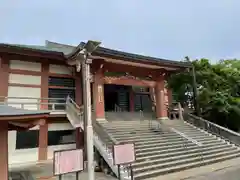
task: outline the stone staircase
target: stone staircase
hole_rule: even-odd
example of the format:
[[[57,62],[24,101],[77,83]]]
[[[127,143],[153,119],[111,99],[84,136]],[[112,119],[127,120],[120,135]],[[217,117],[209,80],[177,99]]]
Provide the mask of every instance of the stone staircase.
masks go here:
[[[156,177],[162,175],[187,169],[214,163],[238,157],[240,156],[240,148],[224,140],[199,129],[192,125],[180,120],[171,121],[171,120],[162,121],[161,124],[153,120],[151,124],[146,120],[137,121],[137,120],[127,121],[110,121],[102,124],[106,131],[119,142],[134,142],[136,151],[136,162],[131,166],[133,167],[134,179],[137,180]]]

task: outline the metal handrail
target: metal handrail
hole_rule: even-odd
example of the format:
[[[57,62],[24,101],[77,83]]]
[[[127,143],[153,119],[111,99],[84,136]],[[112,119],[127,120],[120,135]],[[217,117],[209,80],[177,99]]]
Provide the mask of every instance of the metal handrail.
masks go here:
[[[202,152],[203,145],[202,143],[197,141],[183,133],[168,125],[166,125],[158,121],[154,121],[158,124],[157,125],[156,129],[154,129],[151,122],[151,127],[149,129],[159,132],[162,131],[169,132],[173,132],[179,135],[183,141],[183,145],[182,143],[184,149],[188,149],[189,145],[188,147],[188,142],[191,142],[195,144],[200,148],[199,151],[199,155],[201,159],[203,159]]]
[[[83,105],[79,106],[70,96],[67,96],[66,101],[67,102],[68,101],[74,105],[77,109],[82,110],[84,109],[84,106]]]
[[[52,111],[60,111],[65,110],[66,106],[66,99],[64,98],[43,98],[19,97],[1,97],[0,95],[0,104],[5,105],[10,105],[17,106],[17,105],[21,107],[18,107],[24,109],[28,109],[30,108],[26,106],[31,106],[35,105],[37,110],[46,109],[48,109]],[[36,100],[36,102],[29,102],[24,100]],[[62,108],[57,108],[57,106],[59,106]],[[61,102],[56,102],[58,101],[63,101]]]
[[[94,120],[92,124],[93,125],[94,133],[98,139],[99,138],[103,143],[102,144],[105,148],[105,150],[111,158],[113,154],[113,146],[119,144],[120,142],[116,139],[108,132],[105,129],[98,121]],[[121,165],[120,167],[120,171],[124,172],[122,173],[127,173],[127,176],[130,177],[131,175],[131,170],[129,166]],[[112,163],[114,166],[113,162],[112,160]]]
[[[114,108],[115,112],[122,112],[123,111],[121,107],[116,104],[115,103]]]
[[[121,143],[118,141],[108,132],[106,130],[98,121],[94,120],[92,122],[93,130],[95,137],[99,139],[102,145],[105,149],[105,153],[106,151],[108,155],[108,157],[112,157],[113,153],[112,150],[113,150],[112,146]],[[67,114],[70,113],[74,115],[75,117],[75,118],[79,119],[78,116],[80,116],[80,121],[84,119],[82,119],[84,116],[84,106],[78,106],[68,95],[66,103],[67,105]],[[129,177],[130,175],[130,169],[125,166],[121,166],[121,171],[129,173],[128,174]],[[112,160],[112,163],[114,166],[113,162]]]
[[[40,100],[63,100],[67,98],[41,98],[27,97],[16,97],[6,96],[8,97],[4,96],[0,96],[0,99],[29,99],[33,100],[31,99]]]
[[[80,106],[75,103],[74,100],[71,99],[69,95],[66,100],[66,114],[69,120],[74,127],[80,127],[80,124],[83,122],[84,118],[84,110],[83,106]]]
[[[202,146],[202,143],[201,143],[196,140],[195,140],[192,138],[188,136],[182,132],[179,131],[174,128],[171,128],[171,130],[178,134],[189,141],[197,145],[198,146]]]
[[[240,134],[229,129],[221,126],[209,121],[202,118],[189,113],[184,113],[184,120],[193,125],[200,128],[201,129],[208,131],[210,133],[222,138],[223,139],[232,143],[233,144],[240,146]]]

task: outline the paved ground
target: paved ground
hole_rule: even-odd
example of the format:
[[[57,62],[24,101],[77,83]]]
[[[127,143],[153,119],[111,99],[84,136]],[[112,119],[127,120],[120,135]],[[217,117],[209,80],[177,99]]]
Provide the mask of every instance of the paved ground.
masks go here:
[[[157,177],[155,178],[150,178],[146,180],[210,180],[240,180],[240,158],[235,158],[237,159],[230,160],[201,167],[191,169],[179,172]],[[44,177],[51,177],[53,174],[52,164],[47,164],[49,165],[43,164],[45,165],[38,165],[34,167],[27,169],[31,171],[35,178]],[[117,179],[111,176],[107,176],[102,173],[95,173],[96,180],[115,180]],[[68,174],[70,175],[66,175],[61,179],[64,180],[76,180],[76,178],[74,174]],[[87,178],[87,172],[83,172],[79,174],[79,180],[86,180]],[[51,178],[51,180],[58,180],[58,178]],[[45,179],[48,180],[48,178]]]
[[[229,160],[222,162],[209,165],[191,169],[179,172],[157,177],[155,178],[150,178],[147,180],[210,180],[240,180],[240,158],[236,158],[236,159]]]
[[[118,180],[110,176],[107,176],[102,173],[95,173],[95,180]],[[76,180],[76,175],[74,174],[69,174],[64,176],[63,175],[62,180]],[[88,179],[87,174],[86,172],[83,172],[79,174],[79,180],[86,180]],[[54,179],[58,180],[58,178],[56,178]]]
[[[44,177],[44,179],[49,180],[56,180],[60,179],[56,177],[54,178],[49,178],[53,176],[53,166],[52,164],[48,164],[46,165],[38,165],[38,167],[36,168],[32,168],[31,171],[34,177],[34,178],[38,179],[40,177]],[[95,175],[95,180],[115,180],[117,179],[113,177],[109,175],[110,176],[103,174],[105,173],[100,173],[96,172]],[[74,173],[70,173],[72,174],[67,174],[62,176],[62,180],[76,180],[76,174]],[[79,180],[87,180],[88,175],[87,172],[83,172],[79,173]]]
[[[239,180],[240,178],[240,167],[238,166],[236,167],[232,167],[220,170],[214,172],[201,175],[200,175],[196,177],[192,177],[183,179],[184,180],[210,180],[208,179],[215,180],[213,179],[218,180]]]

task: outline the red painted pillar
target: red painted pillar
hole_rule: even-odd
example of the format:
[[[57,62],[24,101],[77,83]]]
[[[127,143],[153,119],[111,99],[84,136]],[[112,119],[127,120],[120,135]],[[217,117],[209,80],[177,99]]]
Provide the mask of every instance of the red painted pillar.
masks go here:
[[[43,109],[48,109],[48,104],[47,106],[48,100],[46,98],[48,98],[48,88],[49,74],[48,76],[49,72],[49,64],[47,63],[42,63],[42,69],[41,84],[41,98],[45,98],[41,100],[41,102],[44,104],[41,104],[40,108]]]
[[[0,151],[0,174],[1,180],[8,180],[8,123],[6,122],[1,122],[0,125],[0,140],[1,144]]]
[[[168,89],[167,93],[168,95],[168,104],[171,105],[172,103],[172,98],[173,100],[172,93],[172,89]]]
[[[39,143],[38,156],[38,160],[40,161],[49,159],[48,158],[48,124],[46,120],[43,120],[41,124],[39,126]]]
[[[160,119],[168,119],[167,114],[167,109],[165,104],[165,100],[164,85],[164,76],[160,76],[158,79],[157,78],[155,91],[156,95],[156,108],[157,118]]]
[[[0,78],[1,76],[0,87],[1,87],[0,90],[0,96],[7,97],[8,95],[8,88],[9,72],[9,60],[5,57],[0,57]]]
[[[102,69],[99,69],[94,76],[93,91],[93,96],[94,108],[97,121],[98,120],[104,120],[105,118],[105,113],[104,96],[104,75]]]
[[[83,147],[84,145],[84,134],[82,130],[80,129],[82,128],[77,128],[75,129],[76,133],[75,131],[76,135],[76,138],[75,136],[76,140],[76,148],[79,149]]]
[[[76,72],[75,87],[76,87],[75,94],[75,100],[78,105],[82,105],[83,103],[82,94],[83,96],[82,85],[81,81],[82,79],[82,73]]]
[[[129,98],[130,108],[130,112],[134,112],[134,93],[131,87],[129,94]]]

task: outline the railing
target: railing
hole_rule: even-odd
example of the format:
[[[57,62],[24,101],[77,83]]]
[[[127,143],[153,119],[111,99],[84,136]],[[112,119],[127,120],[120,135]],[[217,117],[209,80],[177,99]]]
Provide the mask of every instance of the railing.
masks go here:
[[[79,123],[83,123],[84,119],[84,108],[83,106],[79,106],[68,96],[66,100],[66,114],[69,120],[73,127],[79,127],[82,125]]]
[[[121,107],[116,104],[114,106],[114,111],[117,112],[122,112],[123,111]]]
[[[198,146],[202,146],[202,143],[199,142],[190,137],[183,133],[179,131],[174,128],[171,128],[172,131],[178,134],[187,140],[197,145]]]
[[[111,163],[111,166],[114,167],[113,172],[118,176],[117,170],[117,166],[115,164],[114,166],[113,157],[113,145],[115,145],[119,143],[116,139],[112,137],[110,133],[106,131],[102,125],[98,122],[94,120],[93,122],[94,136],[98,139],[99,143],[100,141],[103,148],[104,146],[105,152],[106,154],[107,152],[107,158],[109,162],[107,163]],[[121,177],[124,177],[124,179],[130,179],[130,170],[128,166],[120,166],[120,169]]]
[[[66,99],[64,98],[40,98],[22,97],[0,97],[0,103],[18,108],[24,109],[35,110],[45,110],[58,111],[62,111],[66,109]]]
[[[216,124],[206,120],[200,117],[198,117],[189,113],[184,113],[184,120],[195,126],[207,131],[210,133],[222,138],[225,140],[230,142],[236,145],[240,146],[240,134],[231,130]]]
[[[203,149],[203,144],[200,142],[199,142],[183,133],[174,128],[169,125],[166,125],[160,121],[161,122],[154,120],[149,120],[149,129],[155,132],[163,132],[171,133],[173,132],[179,135],[182,140],[182,146],[186,151],[189,147],[189,142],[190,142],[198,146],[199,149],[198,154],[198,155],[202,161],[203,157],[202,152],[203,152],[202,147]]]
[[[34,179],[30,172],[22,171],[24,172],[9,172],[9,180],[34,180]]]
[[[113,158],[113,154],[112,150],[113,145],[118,144],[119,142],[109,134],[99,122],[93,119],[92,123],[94,135],[94,144],[102,156],[112,169],[115,174],[118,175],[118,171],[117,166],[114,165]],[[84,108],[83,106],[79,106],[69,97],[68,96],[66,103],[66,113],[71,123],[75,125],[75,127],[76,127],[80,126],[83,130],[84,128],[84,120],[83,122],[84,114]],[[124,179],[130,179],[130,170],[129,168],[125,166],[120,166],[121,177],[124,177]]]

